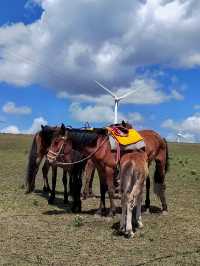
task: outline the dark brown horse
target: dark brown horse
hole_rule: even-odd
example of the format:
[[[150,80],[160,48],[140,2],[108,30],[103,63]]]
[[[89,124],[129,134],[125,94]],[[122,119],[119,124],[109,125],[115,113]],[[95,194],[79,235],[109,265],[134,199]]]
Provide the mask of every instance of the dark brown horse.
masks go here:
[[[41,130],[34,135],[32,145],[29,154],[27,167],[25,183],[26,187],[26,192],[28,193],[33,191],[35,187],[35,179],[39,169],[39,167],[43,159],[47,153],[54,133],[55,132],[60,130],[61,129],[57,127],[45,126],[41,125]],[[50,167],[47,161],[45,161],[43,166],[42,169],[44,184],[43,189],[44,192],[48,192],[50,191],[50,187],[48,181],[48,172]]]
[[[50,188],[48,180],[48,173],[51,166],[49,162],[45,159],[54,134],[60,131],[60,127],[45,126],[41,125],[41,130],[34,135],[32,145],[29,154],[27,167],[26,180],[25,179],[26,187],[26,192],[28,193],[33,191],[35,187],[35,179],[41,163],[44,158],[45,160],[42,169],[43,178],[44,182],[43,191],[46,192],[50,192],[50,196],[48,200],[49,204],[53,204],[55,196],[56,181],[57,171],[57,167],[52,166],[52,191]],[[81,194],[79,192],[82,186],[82,177],[83,165],[79,165],[79,167],[63,167],[63,175],[62,179],[64,188],[64,203],[68,202],[67,179],[67,172],[70,178],[69,182],[71,195],[74,199],[73,203],[72,210],[77,211],[81,209],[81,204],[77,195]],[[72,154],[74,160],[80,159],[80,153],[73,151],[73,156]],[[89,168],[93,166],[90,162],[86,167],[87,172],[92,174],[92,170],[91,172]],[[88,175],[86,176],[91,179]]]

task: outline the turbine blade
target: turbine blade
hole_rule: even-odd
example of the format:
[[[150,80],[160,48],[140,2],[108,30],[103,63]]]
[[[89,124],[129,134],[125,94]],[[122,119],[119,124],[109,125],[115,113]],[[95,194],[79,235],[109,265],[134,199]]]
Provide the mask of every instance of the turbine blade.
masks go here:
[[[114,93],[104,86],[97,81],[95,79],[95,83],[99,85],[99,86],[105,90],[115,98],[117,98],[117,97]]]
[[[131,91],[129,91],[129,92],[117,98],[120,100],[125,98],[135,92],[137,91],[135,90]]]

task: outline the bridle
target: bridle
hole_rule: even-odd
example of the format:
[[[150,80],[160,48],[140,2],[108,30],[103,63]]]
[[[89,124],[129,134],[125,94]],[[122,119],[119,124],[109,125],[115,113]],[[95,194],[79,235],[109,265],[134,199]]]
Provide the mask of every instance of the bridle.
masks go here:
[[[54,161],[52,162],[58,166],[72,165],[84,162],[93,157],[99,150],[108,139],[109,138],[105,138],[99,145],[95,150],[95,151],[90,154],[82,159],[76,161],[70,162],[61,162],[56,159],[60,156],[64,156],[66,154],[64,153],[61,154],[61,152],[65,143],[63,142],[58,152],[55,152],[50,149],[49,150],[47,155],[47,159],[49,158]],[[64,138],[63,136],[62,139],[66,140],[65,136]],[[49,154],[50,152],[50,156]]]

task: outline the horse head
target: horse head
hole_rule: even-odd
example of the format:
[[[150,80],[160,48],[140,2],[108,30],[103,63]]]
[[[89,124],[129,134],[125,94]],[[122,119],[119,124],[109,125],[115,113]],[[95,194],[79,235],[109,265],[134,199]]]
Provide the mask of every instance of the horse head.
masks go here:
[[[68,131],[64,124],[63,123],[59,129],[60,130],[55,131],[52,138],[50,147],[49,148],[47,155],[47,158],[50,163],[55,163],[61,161],[59,160],[71,161],[72,143],[68,135]]]

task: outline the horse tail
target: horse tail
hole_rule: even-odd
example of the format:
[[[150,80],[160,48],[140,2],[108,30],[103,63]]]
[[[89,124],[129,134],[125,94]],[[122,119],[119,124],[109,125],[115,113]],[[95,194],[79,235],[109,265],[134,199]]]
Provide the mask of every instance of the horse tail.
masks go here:
[[[169,156],[169,152],[167,140],[164,138],[163,139],[165,143],[166,149],[166,158],[165,169],[165,173],[167,173],[168,172],[170,167]]]
[[[35,178],[39,168],[39,163],[37,163],[37,134],[36,134],[33,139],[32,145],[29,153],[27,166],[26,173],[25,184],[26,188],[26,192],[29,193],[33,191],[35,186]]]
[[[158,161],[156,161],[156,169],[154,175],[154,193],[160,198],[162,205],[162,209],[163,211],[167,211],[167,206],[165,192],[166,188],[165,181],[165,175],[166,173],[169,169],[169,158],[168,145],[166,139],[163,139],[163,140],[165,144],[165,164],[163,165]]]

